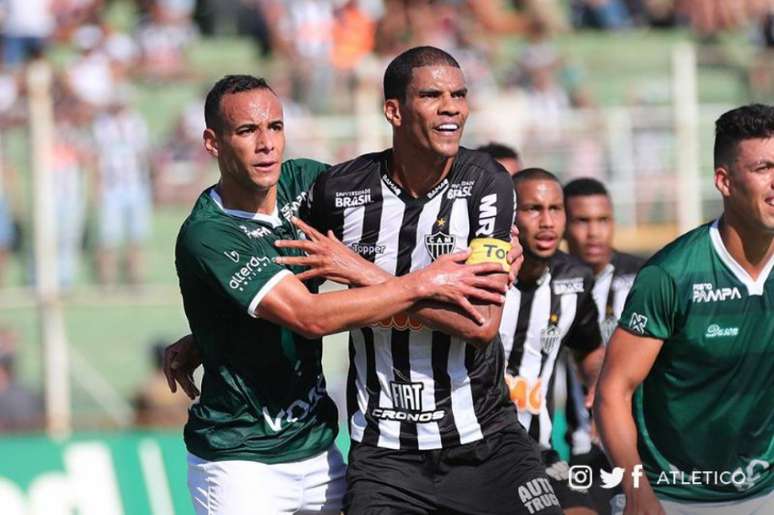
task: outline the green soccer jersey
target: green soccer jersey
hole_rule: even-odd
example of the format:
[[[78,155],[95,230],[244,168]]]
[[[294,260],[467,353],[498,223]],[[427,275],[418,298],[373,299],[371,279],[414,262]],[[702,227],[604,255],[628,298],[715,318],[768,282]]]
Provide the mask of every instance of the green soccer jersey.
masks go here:
[[[309,340],[281,326],[255,317],[255,310],[266,293],[292,271],[273,262],[272,258],[281,254],[294,255],[297,251],[276,249],[273,244],[276,240],[297,238],[296,230],[289,221],[317,176],[326,166],[308,159],[283,162],[277,190],[277,210],[273,216],[224,209],[217,193],[213,187],[202,193],[180,230],[176,247],[176,265],[186,315],[203,360],[204,374],[199,402],[192,405],[184,432],[187,448],[192,454],[211,461],[233,459],[278,463],[304,459],[324,451],[334,440],[337,430],[337,409],[326,392],[321,362],[321,339]]]
[[[755,282],[733,258],[722,243],[717,221],[693,230],[674,241],[652,258],[637,276],[619,323],[630,333],[661,339],[664,343],[651,371],[635,394],[633,408],[638,431],[638,447],[646,474],[658,495],[688,502],[715,502],[739,499],[771,492],[774,488],[774,290],[773,258]]]

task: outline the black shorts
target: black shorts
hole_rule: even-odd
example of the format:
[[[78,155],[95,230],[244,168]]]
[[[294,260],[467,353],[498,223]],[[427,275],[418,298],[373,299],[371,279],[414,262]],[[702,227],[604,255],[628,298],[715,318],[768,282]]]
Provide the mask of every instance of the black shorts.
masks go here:
[[[546,473],[562,508],[564,509],[580,507],[584,507],[592,509],[594,504],[591,496],[588,490],[579,490],[570,488],[569,479],[569,466],[566,462],[562,461],[557,452],[552,449],[542,449],[541,456],[545,466]]]
[[[406,451],[385,449],[353,442],[350,450],[347,477],[348,490],[344,502],[344,513],[355,515],[435,515],[472,514],[562,515],[562,510],[549,482],[536,445],[520,426],[493,434],[480,441],[452,448],[427,451]]]

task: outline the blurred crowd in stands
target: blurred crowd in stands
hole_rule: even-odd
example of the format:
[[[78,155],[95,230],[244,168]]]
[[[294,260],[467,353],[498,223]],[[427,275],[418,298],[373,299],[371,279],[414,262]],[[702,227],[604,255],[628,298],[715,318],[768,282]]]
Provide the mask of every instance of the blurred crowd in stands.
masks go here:
[[[744,26],[755,32],[762,56],[750,69],[750,83],[762,91],[774,89],[772,56],[774,0],[438,0],[130,0],[135,14],[135,25],[124,32],[110,25],[105,14],[116,0],[1,0],[0,126],[3,135],[15,127],[26,127],[25,66],[34,59],[50,55],[52,49],[68,48],[72,57],[56,69],[53,91],[56,141],[53,156],[59,241],[59,274],[62,288],[69,289],[77,276],[77,262],[87,233],[89,247],[94,249],[95,275],[101,285],[138,284],[143,278],[142,245],[149,235],[153,203],[189,202],[209,179],[210,164],[199,143],[203,124],[200,101],[194,102],[179,115],[171,133],[161,141],[151,141],[147,122],[136,108],[134,92],[137,85],[165,85],[209,81],[189,63],[191,45],[202,38],[235,35],[254,39],[264,74],[285,101],[286,117],[357,112],[358,91],[371,91],[370,101],[378,101],[379,82],[385,62],[407,47],[428,43],[448,50],[459,59],[468,76],[473,109],[489,97],[527,109],[531,123],[527,130],[539,133],[539,137],[527,138],[531,151],[548,153],[564,145],[560,121],[569,108],[593,111],[597,102],[584,83],[582,67],[564,58],[555,46],[555,36],[574,30],[624,30],[634,27],[666,28],[690,25],[701,42],[710,43],[724,30]],[[19,173],[8,158],[4,137],[0,135],[0,286],[8,253],[21,246],[23,198],[19,193]],[[603,151],[591,128],[574,137],[562,165],[577,175],[594,175],[605,168]],[[525,41],[518,60],[501,66],[503,41],[515,37]],[[347,148],[333,157],[344,159],[355,152]]]

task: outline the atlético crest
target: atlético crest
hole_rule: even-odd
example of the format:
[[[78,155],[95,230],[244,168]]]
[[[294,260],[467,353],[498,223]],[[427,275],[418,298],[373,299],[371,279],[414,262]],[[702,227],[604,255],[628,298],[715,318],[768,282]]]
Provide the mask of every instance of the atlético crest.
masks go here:
[[[433,261],[442,255],[451,253],[454,249],[456,240],[455,236],[438,231],[438,232],[425,236],[425,245],[427,250]]]
[[[552,315],[551,320],[546,328],[541,330],[541,350],[544,354],[549,355],[557,348],[561,340],[561,332],[555,320],[556,315]]]

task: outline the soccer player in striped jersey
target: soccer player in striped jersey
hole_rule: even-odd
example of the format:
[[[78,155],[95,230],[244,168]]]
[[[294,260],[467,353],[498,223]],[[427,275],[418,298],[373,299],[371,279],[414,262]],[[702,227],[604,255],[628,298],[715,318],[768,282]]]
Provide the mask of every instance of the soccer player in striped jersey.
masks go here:
[[[774,511],[774,304],[774,106],[755,104],[730,110],[717,119],[714,150],[714,184],[724,200],[722,217],[688,232],[659,251],[638,273],[618,325],[609,344],[596,398],[595,415],[604,446],[613,464],[623,468],[624,514],[724,514],[767,515]]]
[[[190,491],[197,514],[234,515],[253,513],[339,513],[344,492],[344,464],[333,442],[337,431],[337,410],[327,393],[321,365],[321,336],[353,327],[364,326],[402,312],[421,300],[433,300],[460,305],[462,312],[480,318],[465,296],[496,303],[501,299],[498,282],[487,275],[503,269],[498,263],[464,264],[469,252],[441,257],[430,266],[372,287],[319,294],[294,276],[300,269],[278,263],[276,257],[300,254],[291,248],[276,248],[275,241],[298,236],[291,219],[313,181],[325,170],[325,165],[307,160],[282,161],[285,137],[281,102],[265,81],[249,76],[228,76],[214,85],[205,102],[204,148],[219,162],[220,182],[202,193],[180,230],[176,247],[176,264],[185,310],[204,371],[200,400],[191,407],[185,429]],[[360,259],[338,243],[341,256]],[[325,237],[309,230],[312,240]]]
[[[615,327],[636,274],[645,260],[613,249],[614,219],[612,202],[607,190],[601,182],[592,178],[578,178],[564,185],[564,196],[567,224],[565,236],[570,254],[578,258],[593,269],[595,281],[592,293],[597,307],[603,341],[607,342]],[[567,401],[565,409],[571,453],[570,464],[591,466],[594,477],[600,477],[600,469],[608,471],[612,469],[599,445],[598,438],[591,430],[591,415],[585,404],[586,393],[572,361],[566,353],[562,353],[556,372],[563,367],[566,384]],[[599,482],[595,482],[590,489],[596,510],[601,515],[610,513],[610,500],[618,490],[602,488]]]
[[[351,331],[348,406],[351,439],[346,510],[351,513],[417,514],[432,513],[553,514],[561,512],[533,441],[519,424],[504,381],[503,351],[497,337],[503,306],[480,302],[476,307],[487,321],[481,326],[459,309],[440,303],[422,303],[401,316],[389,317],[370,327]],[[384,75],[384,113],[393,130],[393,147],[335,166],[315,183],[301,215],[323,232],[328,230],[371,263],[369,281],[374,284],[424,268],[451,251],[473,247],[473,261],[492,261],[505,264],[513,218],[514,194],[509,174],[487,154],[460,147],[460,138],[468,113],[466,80],[455,58],[434,47],[415,47],[392,60]],[[305,263],[316,261],[316,248],[303,242],[295,244],[312,254]]]
[[[565,346],[571,349],[588,384],[594,384],[604,351],[602,346],[596,306],[592,296],[593,274],[591,269],[579,260],[558,250],[565,227],[565,209],[562,188],[557,178],[548,171],[537,168],[529,168],[514,175],[513,182],[517,197],[516,223],[524,253],[524,261],[516,281],[507,293],[500,333],[506,356],[507,380],[521,423],[541,446],[543,460],[561,506],[570,514],[593,513],[591,499],[587,492],[570,489],[568,482],[568,467],[551,447],[552,417],[551,395],[555,364],[561,348]]]

